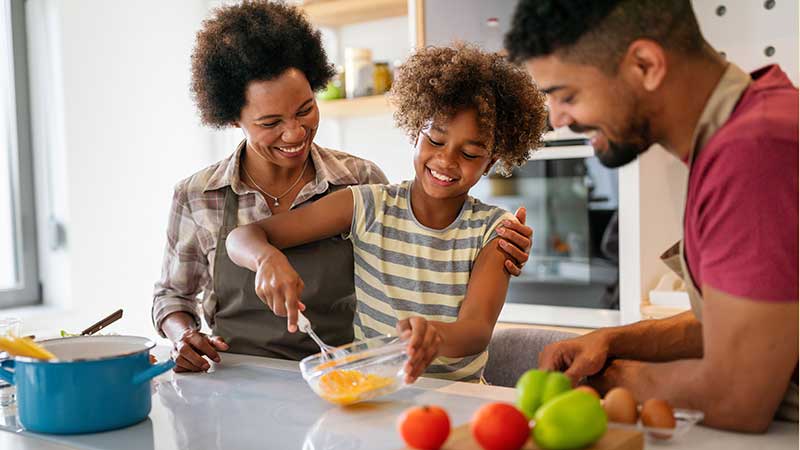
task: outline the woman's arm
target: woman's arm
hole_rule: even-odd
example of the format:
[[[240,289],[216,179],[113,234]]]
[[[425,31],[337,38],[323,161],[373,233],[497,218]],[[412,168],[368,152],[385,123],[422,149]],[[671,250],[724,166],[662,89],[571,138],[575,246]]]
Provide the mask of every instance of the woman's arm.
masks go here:
[[[174,350],[171,356],[176,360],[175,372],[188,372],[207,371],[211,366],[202,356],[206,356],[216,362],[220,362],[221,358],[218,352],[230,349],[228,345],[220,336],[209,336],[199,331],[196,327],[193,316],[183,311],[170,313],[163,321],[162,329],[165,334],[174,344]]]
[[[287,316],[287,329],[291,332],[296,331],[297,311],[302,311],[305,307],[300,300],[304,284],[285,256],[280,250],[331,237],[350,230],[354,208],[353,195],[349,189],[342,189],[310,204],[251,224],[238,227],[229,234],[226,243],[226,249],[231,260],[236,264],[256,272],[255,283],[256,293],[277,316]]]
[[[154,325],[159,334],[171,340],[174,346],[175,372],[204,371],[210,367],[204,356],[217,362],[221,360],[218,350],[228,350],[228,345],[219,337],[210,337],[198,331],[200,327],[200,319],[196,311],[197,303],[196,296],[202,289],[209,275],[208,260],[198,239],[200,229],[194,220],[189,204],[186,184],[180,183],[175,187],[167,230],[167,239],[162,268],[162,276],[156,284],[151,313]]]

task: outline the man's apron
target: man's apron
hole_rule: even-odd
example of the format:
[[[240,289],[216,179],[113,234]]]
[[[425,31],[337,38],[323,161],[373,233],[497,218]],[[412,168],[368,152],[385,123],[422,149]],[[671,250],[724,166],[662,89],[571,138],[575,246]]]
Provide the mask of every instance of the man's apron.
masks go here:
[[[689,166],[690,172],[694,160],[699,152],[708,142],[711,137],[729,118],[739,100],[751,81],[750,76],[733,64],[729,64],[723,77],[707,103],[698,123],[698,127],[695,131],[694,150],[690,152]],[[700,289],[695,284],[687,267],[683,239],[671,247],[661,255],[661,260],[684,281],[690,301],[692,311],[698,321],[702,322],[702,309],[703,301]],[[783,400],[776,414],[776,418],[798,422],[798,399],[797,366],[793,378],[790,382]],[[688,184],[686,190],[688,192]]]

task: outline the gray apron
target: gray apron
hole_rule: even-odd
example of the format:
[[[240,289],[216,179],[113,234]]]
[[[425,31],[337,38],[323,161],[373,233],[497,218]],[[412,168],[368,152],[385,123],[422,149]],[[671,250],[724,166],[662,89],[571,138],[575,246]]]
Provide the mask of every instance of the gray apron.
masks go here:
[[[704,110],[698,123],[698,127],[695,131],[695,149],[690,153],[689,166],[690,172],[694,160],[702,147],[706,145],[713,134],[729,119],[732,112],[751,80],[750,76],[737,67],[731,64],[724,74],[719,86],[715,89]],[[675,273],[683,279],[690,301],[692,311],[697,320],[702,322],[702,311],[703,301],[700,289],[696,286],[686,263],[684,244],[683,238],[671,247],[661,255],[661,260]],[[786,393],[775,417],[782,420],[798,421],[798,370],[796,365],[795,371],[787,389]]]
[[[304,332],[288,333],[286,317],[277,317],[256,295],[254,285],[255,273],[231,262],[226,250],[227,234],[238,226],[238,198],[229,185],[226,189],[223,222],[218,235],[213,280],[216,299],[215,311],[205,313],[213,316],[212,334],[220,336],[230,345],[230,352],[294,360],[299,360],[309,355],[320,352],[317,346]],[[312,323],[315,330],[326,343],[333,345],[342,345],[353,341],[353,319],[355,304],[353,272],[354,263],[351,243],[338,236],[285,250],[288,260],[306,284],[301,298],[307,308],[304,313]]]

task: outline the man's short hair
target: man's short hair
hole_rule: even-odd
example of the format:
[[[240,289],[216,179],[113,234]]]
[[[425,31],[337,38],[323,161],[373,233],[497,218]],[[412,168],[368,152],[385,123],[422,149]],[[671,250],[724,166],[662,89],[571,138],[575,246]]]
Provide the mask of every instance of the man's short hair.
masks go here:
[[[699,28],[690,0],[520,0],[514,13],[511,29],[505,38],[505,45],[512,60],[520,61],[555,53],[567,60],[597,66],[607,72],[614,72],[631,42],[637,39],[649,39],[658,43],[667,50],[691,54],[699,53],[705,42]]]

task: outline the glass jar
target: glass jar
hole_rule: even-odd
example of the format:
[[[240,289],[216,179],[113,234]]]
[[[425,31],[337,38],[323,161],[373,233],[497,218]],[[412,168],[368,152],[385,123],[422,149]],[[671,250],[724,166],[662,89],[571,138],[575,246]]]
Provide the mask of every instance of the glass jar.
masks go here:
[[[341,66],[336,66],[336,73],[333,78],[329,81],[324,89],[316,93],[316,98],[319,100],[333,100],[346,97],[345,96],[344,68]]]
[[[0,336],[20,336],[21,324],[20,318],[12,317],[2,317],[0,320]],[[0,408],[12,407],[15,403],[15,398],[16,390],[15,386],[11,385],[0,379]],[[7,353],[3,352],[0,355],[0,361],[8,357]]]
[[[345,49],[345,89],[347,98],[352,98],[371,95],[373,91],[373,74],[372,53],[370,49],[362,48],[351,48],[349,47]]]
[[[377,95],[384,94],[390,90],[392,81],[392,75],[387,62],[376,62],[375,64],[373,76],[374,84],[374,94]]]

